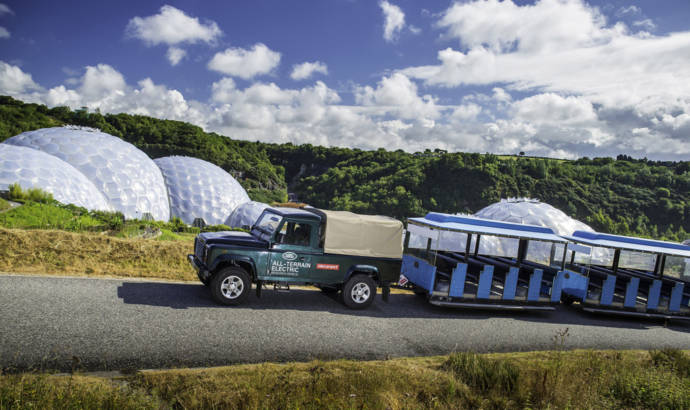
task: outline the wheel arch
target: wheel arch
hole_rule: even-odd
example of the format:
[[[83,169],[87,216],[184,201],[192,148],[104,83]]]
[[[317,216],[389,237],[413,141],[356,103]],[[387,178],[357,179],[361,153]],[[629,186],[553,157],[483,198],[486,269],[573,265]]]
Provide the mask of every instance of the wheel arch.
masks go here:
[[[223,254],[217,257],[212,264],[209,269],[213,274],[229,266],[236,266],[245,270],[252,280],[256,280],[256,264],[252,258],[245,256]]]
[[[360,264],[356,264],[358,265],[353,265],[349,268],[345,277],[342,283],[345,283],[353,276],[357,274],[363,274],[368,276],[372,278],[377,285],[381,284],[380,283],[380,279],[379,270],[376,266],[370,265]]]

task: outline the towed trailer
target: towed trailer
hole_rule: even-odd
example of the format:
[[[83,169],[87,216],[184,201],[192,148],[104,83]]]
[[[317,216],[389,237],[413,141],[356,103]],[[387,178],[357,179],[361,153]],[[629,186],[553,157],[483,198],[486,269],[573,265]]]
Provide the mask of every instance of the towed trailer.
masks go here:
[[[641,317],[690,320],[690,246],[674,243],[593,232],[575,231],[572,235],[565,238],[572,242],[567,259],[568,276],[564,278],[562,286],[565,301],[570,302],[579,301],[582,309],[589,312]]]
[[[565,274],[564,265],[568,247],[567,240],[557,235],[549,228],[538,226],[504,222],[474,217],[429,212],[424,218],[408,218],[401,274],[402,282],[409,281],[416,293],[425,296],[430,303],[438,306],[511,310],[554,310],[561,299],[561,287]]]

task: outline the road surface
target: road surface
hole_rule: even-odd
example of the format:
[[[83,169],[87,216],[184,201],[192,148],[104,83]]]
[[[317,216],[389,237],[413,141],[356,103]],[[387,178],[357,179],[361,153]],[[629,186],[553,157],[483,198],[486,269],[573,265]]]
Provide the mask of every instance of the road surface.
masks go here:
[[[392,295],[388,305],[378,297],[371,309],[361,311],[348,310],[333,298],[318,291],[294,290],[288,293],[264,291],[260,300],[253,294],[242,307],[221,307],[213,303],[206,288],[200,284],[104,279],[0,275],[0,369],[42,369],[125,370],[150,368],[213,366],[244,362],[283,361],[344,358],[373,359],[401,356],[434,355],[466,350],[481,352],[527,351],[559,348],[644,349],[667,347],[690,349],[690,323],[670,323],[667,328],[662,321],[613,318],[585,314],[572,307],[561,306],[554,312],[501,313],[437,308],[410,294]],[[567,336],[557,337],[567,329]]]

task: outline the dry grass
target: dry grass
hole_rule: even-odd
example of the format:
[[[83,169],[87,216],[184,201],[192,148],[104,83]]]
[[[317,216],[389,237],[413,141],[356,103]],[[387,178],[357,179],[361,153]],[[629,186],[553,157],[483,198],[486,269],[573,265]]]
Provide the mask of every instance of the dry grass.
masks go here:
[[[228,366],[216,368],[145,371],[114,379],[105,379],[93,376],[51,376],[35,373],[0,376],[0,407],[75,408],[173,408],[195,409],[216,408],[230,409],[353,408],[387,409],[422,408],[687,408],[690,404],[690,379],[680,364],[688,362],[687,352],[672,351],[656,352],[630,351],[554,351],[479,355],[471,353],[459,353],[447,356],[408,358],[363,362],[347,360],[281,364],[273,363]]]
[[[100,276],[155,278],[175,280],[197,280],[195,273],[186,260],[186,255],[192,252],[193,244],[192,240],[171,241],[162,241],[146,239],[122,239],[95,233],[76,233],[54,230],[25,230],[0,228],[0,271],[17,273]]]

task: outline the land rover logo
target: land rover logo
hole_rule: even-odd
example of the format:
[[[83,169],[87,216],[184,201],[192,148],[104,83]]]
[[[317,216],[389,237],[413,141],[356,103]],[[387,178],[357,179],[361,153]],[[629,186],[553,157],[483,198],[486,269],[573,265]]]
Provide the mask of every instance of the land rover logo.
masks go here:
[[[286,252],[282,254],[282,258],[285,260],[289,261],[293,261],[297,259],[297,254],[293,252]]]

